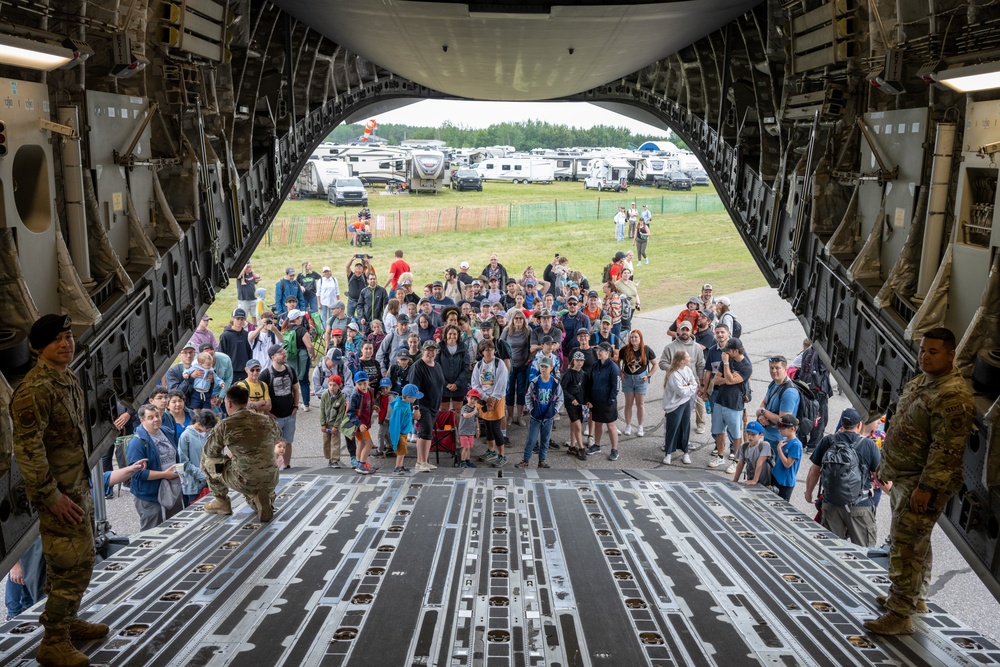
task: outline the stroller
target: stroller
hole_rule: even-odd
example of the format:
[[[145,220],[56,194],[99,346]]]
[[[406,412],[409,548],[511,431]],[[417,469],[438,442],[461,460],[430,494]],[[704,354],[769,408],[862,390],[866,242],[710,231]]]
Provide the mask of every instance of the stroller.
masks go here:
[[[365,246],[372,247],[371,216],[371,211],[365,206],[358,214],[357,220],[353,224],[354,234],[355,232],[354,245],[358,247]]]
[[[452,465],[457,466],[459,461],[457,427],[457,417],[454,411],[447,410],[438,412],[432,433],[431,452],[436,452],[435,464],[440,465],[440,455],[441,451],[452,454]]]

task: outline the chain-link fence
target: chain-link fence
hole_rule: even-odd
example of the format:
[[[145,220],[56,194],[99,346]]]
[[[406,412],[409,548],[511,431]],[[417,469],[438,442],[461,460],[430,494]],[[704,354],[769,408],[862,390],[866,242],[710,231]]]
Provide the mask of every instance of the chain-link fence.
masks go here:
[[[375,237],[394,237],[467,230],[491,229],[556,222],[606,219],[611,221],[619,206],[629,207],[633,201],[641,211],[643,205],[648,206],[653,215],[722,212],[724,208],[717,194],[693,194],[650,197],[630,197],[626,195],[600,198],[592,201],[557,201],[475,207],[458,206],[439,209],[420,209],[379,212],[372,217],[372,232]],[[276,218],[267,231],[264,245],[304,245],[348,238],[349,226],[355,219],[354,212],[347,214],[324,216],[290,216]]]

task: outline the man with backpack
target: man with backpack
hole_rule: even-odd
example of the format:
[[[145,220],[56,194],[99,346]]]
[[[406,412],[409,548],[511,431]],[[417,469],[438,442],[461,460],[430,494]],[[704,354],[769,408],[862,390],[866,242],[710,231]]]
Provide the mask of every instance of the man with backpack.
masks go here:
[[[874,441],[861,435],[862,421],[860,414],[852,407],[842,412],[839,432],[823,437],[810,458],[812,465],[807,475],[805,499],[812,504],[814,490],[819,482],[822,517],[822,525],[841,538],[863,547],[875,546],[876,537],[875,511],[872,501],[871,478],[881,461],[880,451]]]
[[[805,449],[810,450],[815,448],[824,434],[828,418],[828,399],[832,392],[832,388],[829,371],[810,342],[801,355],[795,380],[804,383],[813,393],[816,401],[817,419],[810,433],[800,434]]]
[[[788,362],[784,356],[776,355],[768,358],[769,372],[772,380],[768,387],[765,397],[757,412],[757,419],[765,428],[764,436],[773,449],[782,438],[778,428],[778,420],[782,414],[789,414],[797,417],[801,422],[804,418],[799,413],[801,398],[799,390],[788,376],[787,371]]]

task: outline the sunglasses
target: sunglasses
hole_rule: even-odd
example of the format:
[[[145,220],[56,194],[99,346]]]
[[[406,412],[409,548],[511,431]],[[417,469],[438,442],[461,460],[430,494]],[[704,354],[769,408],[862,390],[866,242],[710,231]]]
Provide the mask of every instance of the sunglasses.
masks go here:
[[[774,363],[787,362],[786,358],[782,356],[776,356],[772,357],[769,357],[768,360],[769,363]]]

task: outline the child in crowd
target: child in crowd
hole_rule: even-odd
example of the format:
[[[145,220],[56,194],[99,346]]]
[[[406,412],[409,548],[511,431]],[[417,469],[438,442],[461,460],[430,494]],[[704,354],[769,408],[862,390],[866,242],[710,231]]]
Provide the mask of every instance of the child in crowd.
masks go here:
[[[772,483],[772,467],[770,463],[771,448],[768,442],[764,439],[764,427],[757,420],[747,424],[745,442],[737,453],[738,461],[732,482],[753,485],[760,484],[769,487]],[[740,474],[744,474],[745,479],[740,483]]]
[[[407,383],[407,377],[412,360],[409,354],[409,349],[407,345],[401,343],[396,352],[395,361],[390,367],[388,376],[392,383],[392,390],[397,396],[401,394],[403,388]]]
[[[361,346],[361,354],[359,358],[360,370],[364,371],[371,379],[380,378],[382,374],[380,365],[374,356],[374,347],[371,343],[366,341]]]
[[[274,447],[274,452],[275,462],[279,470],[283,470],[287,465],[288,458],[287,457],[287,444],[283,441],[279,440]]]
[[[529,382],[525,398],[525,410],[530,416],[528,431],[523,460],[515,466],[522,469],[527,468],[537,443],[539,453],[538,468],[550,468],[546,462],[552,426],[555,416],[559,411],[563,403],[563,395],[561,386],[552,373],[553,368],[551,360],[545,356],[538,360],[540,375]]]
[[[328,467],[335,468],[340,468],[341,432],[348,423],[346,416],[348,398],[342,390],[343,380],[340,375],[335,375],[329,377],[326,388],[320,396],[320,415],[324,457],[328,460]],[[345,433],[346,437],[353,438],[353,428],[350,434]]]
[[[361,335],[359,325],[354,322],[347,324],[346,339],[344,342],[344,349],[345,353],[352,352],[360,356],[362,351],[362,345],[364,340]]]
[[[583,369],[585,358],[584,352],[577,350],[572,353],[569,369],[564,373],[560,383],[563,391],[567,414],[570,424],[570,430],[567,453],[575,456],[582,461],[587,461],[586,449],[583,443],[583,412],[586,401],[584,386],[585,376]]]
[[[195,413],[195,417],[193,421],[180,436],[178,446],[178,459],[183,466],[181,483],[185,508],[193,503],[207,488],[207,480],[205,474],[201,469],[201,458],[205,443],[211,431],[215,427],[217,420],[214,413],[210,410],[200,410]]]
[[[330,334],[330,339],[327,347],[329,351],[336,349],[344,350],[344,332],[342,328],[336,327],[338,328],[333,328]]]
[[[197,355],[196,362],[188,370],[189,374],[199,370],[204,374],[199,378],[192,378],[192,389],[188,407],[195,410],[202,409],[213,409],[211,399],[218,396],[224,388],[223,383],[214,371],[215,357],[209,351],[203,351]]]
[[[463,468],[478,468],[470,459],[471,452],[475,439],[477,420],[480,414],[481,393],[474,388],[467,391],[467,403],[461,407],[458,434],[461,460],[458,467]]]
[[[351,398],[347,413],[348,417],[355,428],[354,436],[356,451],[352,458],[352,464],[356,472],[364,475],[371,474],[376,470],[367,460],[373,445],[370,430],[375,409],[375,401],[374,394],[371,390],[369,376],[363,371],[357,371],[354,376],[355,392]]]
[[[483,340],[477,348],[482,359],[472,369],[471,386],[480,393],[481,411],[488,448],[483,461],[494,461],[501,457],[506,461],[505,451],[506,439],[502,428],[506,414],[505,400],[509,379],[506,364],[496,356],[496,344],[492,341]]]
[[[414,420],[419,418],[419,408],[414,408],[414,402],[424,396],[415,384],[406,384],[399,395],[391,402],[389,425],[390,440],[395,444],[396,464],[393,472],[397,474],[405,474],[410,472],[403,464],[408,450],[407,446],[410,434],[413,432]]]
[[[389,434],[388,423],[390,416],[390,405],[392,390],[392,380],[386,376],[379,381],[379,388],[376,394],[375,400],[378,413],[379,434],[378,439],[379,444],[376,450],[376,455],[380,457],[386,457],[391,455],[395,448],[391,442]]]
[[[544,336],[542,339],[542,349],[536,352],[529,373],[529,383],[540,375],[541,361],[544,359],[548,361],[551,373],[555,378],[557,382],[561,376],[560,367],[560,359],[557,350],[558,346],[552,336]]]
[[[803,445],[797,437],[798,419],[790,414],[781,414],[777,424],[781,439],[776,446],[777,458],[772,473],[774,485],[778,495],[787,501],[790,501],[795,483],[803,452]]]

